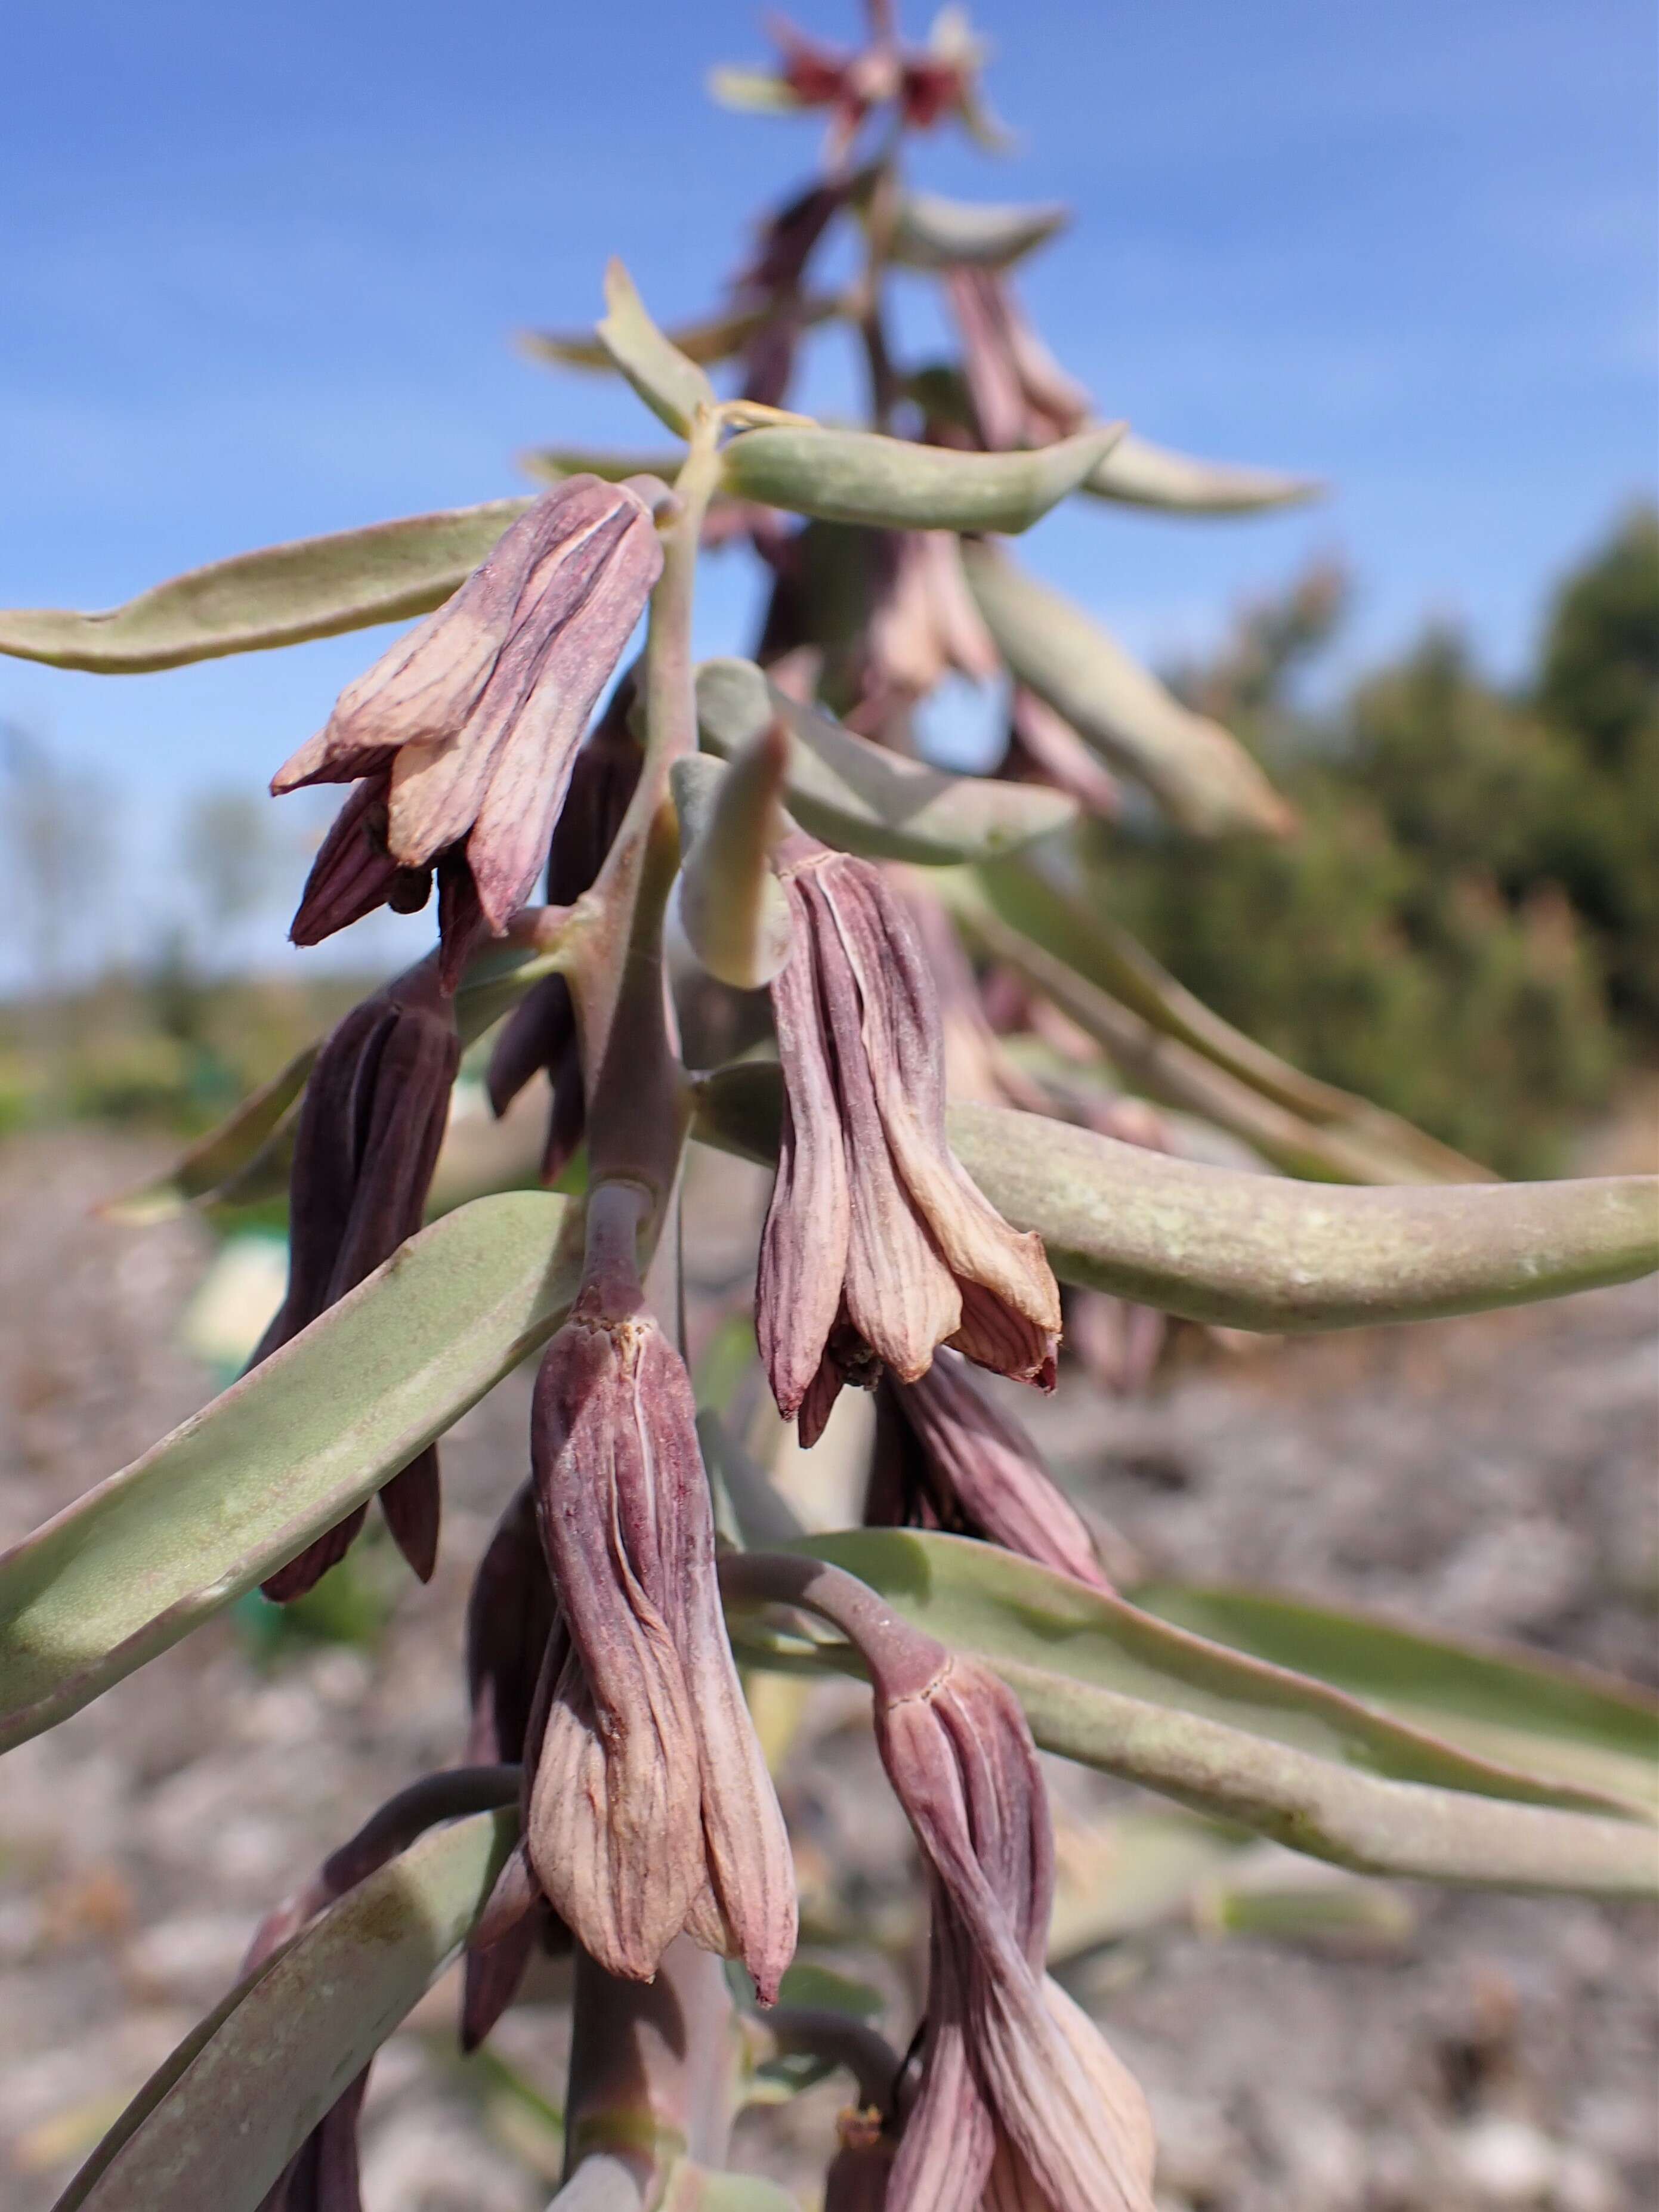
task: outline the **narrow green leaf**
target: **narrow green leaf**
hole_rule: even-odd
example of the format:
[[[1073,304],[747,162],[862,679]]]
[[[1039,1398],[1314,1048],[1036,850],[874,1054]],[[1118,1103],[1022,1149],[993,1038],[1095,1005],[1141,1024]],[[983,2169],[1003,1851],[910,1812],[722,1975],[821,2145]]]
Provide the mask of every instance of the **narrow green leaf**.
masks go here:
[[[1016,566],[1005,555],[989,546],[968,544],[961,549],[967,579],[986,626],[1016,678],[1064,716],[1110,763],[1141,781],[1182,829],[1200,836],[1245,830],[1283,834],[1295,819],[1250,754],[1221,725],[1186,707],[1134,660],[1082,610]]]
[[[889,259],[902,265],[930,271],[961,265],[997,270],[1008,268],[1052,238],[1070,222],[1070,210],[1058,204],[1025,206],[964,203],[920,191],[906,193],[900,199],[887,248]]]
[[[985,954],[1015,969],[1101,1045],[1125,1083],[1150,1098],[1200,1115],[1249,1144],[1267,1161],[1290,1176],[1342,1182],[1445,1182],[1461,1165],[1463,1181],[1481,1178],[1486,1171],[1448,1152],[1427,1160],[1406,1146],[1380,1143],[1366,1126],[1319,1126],[1197,1048],[1127,1008],[1077,971],[1089,949],[1086,940],[1060,957],[1009,926],[980,894],[979,887],[958,878],[944,885],[947,902],[966,934]]]
[[[717,65],[707,73],[707,90],[717,102],[735,112],[791,114],[801,111],[802,102],[786,80],[770,70],[737,65]]]
[[[759,989],[771,982],[789,959],[791,928],[787,896],[772,866],[771,854],[787,827],[780,798],[785,762],[783,747],[766,729],[728,766],[699,753],[675,762],[670,775],[680,827],[681,869],[675,896],[686,941],[706,971],[734,989]]]
[[[728,310],[690,323],[675,325],[662,334],[676,351],[705,369],[737,356],[767,321],[772,309],[764,304]],[[532,331],[519,333],[518,346],[528,356],[558,367],[605,374],[614,373],[619,365],[602,343],[589,331],[558,332]],[[791,317],[803,326],[814,326],[845,312],[844,302],[834,294],[810,297],[794,305]],[[661,466],[653,466],[638,472],[662,475]]]
[[[607,266],[606,283],[607,315],[597,326],[597,334],[608,356],[648,407],[671,429],[688,438],[698,410],[715,406],[717,397],[702,368],[664,334],[650,316],[624,264],[614,258]]]
[[[515,1811],[474,1814],[431,1832],[368,1878],[240,1985],[166,2059],[57,2203],[56,2212],[155,2212],[153,2208],[213,2206],[216,2212],[256,2212],[290,2156],[455,1954],[480,1912],[517,1833]]]
[[[1005,1662],[1227,1724],[1369,1773],[1531,1803],[1636,1813],[1626,1801],[1475,1756],[1321,1681],[1214,1642],[995,1546],[934,1532],[881,1528],[805,1535],[789,1547],[841,1566],[877,1590],[905,1615],[953,1649],[973,1650],[999,1666]]]
[[[238,653],[270,648],[425,614],[442,604],[486,557],[504,531],[532,502],[515,497],[265,548],[194,570],[153,587],[115,609],[91,614],[55,610],[0,611],[0,652],[60,667],[103,673],[142,673]]]
[[[106,1217],[131,1225],[143,1225],[170,1217],[193,1202],[212,1195],[239,1178],[265,1148],[302,1093],[320,1047],[314,1042],[295,1055],[280,1072],[244,1099],[222,1123],[188,1148],[170,1170],[102,1204],[97,1210]]]
[[[789,808],[806,830],[837,848],[936,866],[1008,852],[1076,818],[1077,805],[1064,794],[1040,787],[975,777],[954,777],[862,738],[822,712],[787,698],[752,663],[734,658],[704,662],[696,675],[699,737],[705,750],[728,759],[780,721],[790,739],[787,792]]]
[[[554,484],[578,474],[591,474],[608,482],[620,482],[636,475],[650,475],[671,484],[684,460],[684,452],[546,447],[521,452],[517,458],[521,467],[535,479]]]
[[[573,1292],[579,1256],[572,1239],[579,1214],[552,1194],[527,1193],[480,1200],[424,1231],[300,1335],[130,1466],[98,1486],[0,1557],[0,1750],[54,1725],[210,1617],[361,1503],[554,1330]]]
[[[1307,1183],[1184,1162],[1052,1119],[967,1101],[951,1106],[947,1123],[953,1148],[991,1202],[1016,1227],[1041,1234],[1051,1264],[1063,1280],[1110,1291],[1195,1320],[1279,1334],[1427,1319],[1534,1302],[1659,1270],[1659,1177],[1632,1176],[1544,1183],[1363,1189]],[[749,1062],[716,1071],[694,1085],[694,1135],[749,1158],[776,1158],[782,1090],[776,1066]]]
[[[758,428],[733,439],[723,453],[723,488],[737,496],[819,518],[887,527],[1019,533],[1081,484],[1122,433],[1122,425],[1100,427],[1037,450],[987,454],[926,446],[863,432],[787,428]]]
[[[1010,1685],[1043,1747],[1123,1777],[1296,1850],[1361,1871],[1489,1887],[1568,1890],[1607,1894],[1659,1895],[1659,1837],[1647,1820],[1564,1808],[1596,1799],[1475,1759],[1360,1706],[1276,1668],[1232,1676],[1224,1652],[1196,1638],[1165,1644],[1150,1617],[991,1547],[922,1531],[860,1530],[811,1537],[795,1547],[846,1568],[947,1646],[984,1658]]]
[[[1131,434],[1125,436],[1090,475],[1081,489],[1101,498],[1168,511],[1209,515],[1247,514],[1306,502],[1323,495],[1324,487],[1319,481],[1249,467],[1198,460]]]
[[[1528,1650],[1464,1643],[1423,1634],[1365,1613],[1320,1607],[1265,1591],[1153,1582],[1132,1593],[1134,1604],[1211,1641],[1331,1683],[1476,1753],[1638,1803],[1651,1802],[1659,1789],[1659,1698],[1632,1685]]]
[[[1028,851],[979,868],[977,883],[1003,921],[1107,994],[1159,1032],[1188,1047],[1271,1102],[1339,1139],[1359,1173],[1344,1179],[1384,1182],[1469,1182],[1488,1179],[1487,1171],[1400,1118],[1354,1095],[1308,1076],[1224,1021],[1161,967],[1140,943],[1105,911],[1101,893],[1090,882],[1089,863],[1073,842],[1054,838],[1038,851]]]

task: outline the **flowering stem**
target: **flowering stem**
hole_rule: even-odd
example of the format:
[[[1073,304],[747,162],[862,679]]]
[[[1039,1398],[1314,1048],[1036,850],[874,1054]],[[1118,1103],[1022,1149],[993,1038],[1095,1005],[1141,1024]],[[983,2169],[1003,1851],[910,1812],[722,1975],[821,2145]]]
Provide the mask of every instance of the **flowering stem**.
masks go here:
[[[784,1603],[812,1613],[840,1632],[862,1656],[880,1695],[887,1701],[922,1694],[951,1662],[946,1648],[896,1613],[875,1592],[846,1571],[818,1560],[786,1554],[749,1552],[723,1555],[718,1568],[722,1593],[729,1603]]]

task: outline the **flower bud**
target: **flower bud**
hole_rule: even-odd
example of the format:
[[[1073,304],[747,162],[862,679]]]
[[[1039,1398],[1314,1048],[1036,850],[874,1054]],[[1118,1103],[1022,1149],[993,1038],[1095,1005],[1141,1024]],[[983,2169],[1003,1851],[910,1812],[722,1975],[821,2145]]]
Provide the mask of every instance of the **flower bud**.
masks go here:
[[[662,567],[662,550],[647,503],[631,487],[577,475],[552,488],[508,530],[491,556],[451,599],[402,637],[340,697],[326,727],[278,771],[272,791],[363,779],[320,852],[292,927],[296,943],[314,943],[378,903],[418,904],[418,879],[437,870],[445,987],[453,988],[478,928],[502,934],[540,873],[588,720],[636,624]]]
[[[961,1355],[942,1349],[926,1374],[912,1384],[887,1381],[878,1395],[877,1446],[866,1524],[933,1526],[986,1540],[1110,1594],[1112,1589],[1082,1517],[1048,1473],[1029,1437],[980,1393]]]
[[[926,1371],[936,1346],[948,1340],[979,1363],[1051,1388],[1059,1295],[1037,1237],[1016,1233],[993,1210],[949,1151],[944,1131],[943,1043],[932,980],[906,914],[875,866],[800,837],[789,841],[782,872],[792,908],[792,954],[771,989],[786,1093],[778,1172],[762,1237],[756,1328],[773,1392],[785,1417],[804,1413],[802,1441],[814,1441],[844,1380],[874,1380],[881,1366],[911,1382]]]
[[[325,1042],[308,1085],[300,1117],[290,1179],[289,1282],[285,1299],[249,1362],[257,1366],[360,1283],[419,1229],[447,1120],[460,1048],[452,1012],[424,963],[350,1012]],[[436,1561],[440,1504],[437,1452],[430,1445],[381,1489],[381,1506],[393,1537],[419,1577],[429,1579]],[[265,1595],[282,1602],[300,1595],[342,1557],[363,1524],[366,1509],[360,1506],[266,1580]]]

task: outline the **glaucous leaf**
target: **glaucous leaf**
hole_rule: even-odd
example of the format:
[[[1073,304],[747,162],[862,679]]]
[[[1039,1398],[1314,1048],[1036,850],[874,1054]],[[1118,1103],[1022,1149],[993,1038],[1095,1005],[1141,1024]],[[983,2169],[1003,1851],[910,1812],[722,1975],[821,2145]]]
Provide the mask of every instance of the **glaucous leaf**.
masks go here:
[[[947,1646],[983,1657],[1016,1691],[1040,1747],[1125,1778],[1298,1850],[1355,1869],[1488,1887],[1572,1890],[1622,1895],[1659,1895],[1659,1838],[1647,1820],[1568,1808],[1598,1803],[1596,1797],[1471,1757],[1282,1669],[1232,1674],[1223,1650],[1196,1638],[1165,1644],[1150,1616],[992,1547],[933,1532],[862,1529],[808,1538],[793,1547],[845,1568]]]
[[[0,652],[65,668],[102,673],[139,673],[347,632],[430,612],[457,590],[531,501],[515,497],[269,547],[193,570],[156,586],[113,610],[90,613],[40,609],[0,611]]]
[[[314,1042],[298,1053],[278,1073],[247,1096],[218,1126],[192,1145],[168,1170],[102,1204],[97,1210],[107,1218],[131,1225],[146,1225],[175,1214],[192,1203],[213,1196],[241,1176],[271,1140],[303,1092],[320,1046]]]
[[[1628,1176],[1545,1183],[1358,1189],[1308,1183],[1182,1161],[1050,1118],[972,1102],[955,1102],[947,1115],[951,1146],[991,1203],[1017,1229],[1039,1232],[1057,1276],[1199,1321],[1278,1334],[1425,1319],[1522,1304],[1632,1279],[1659,1270],[1659,1176]],[[775,1065],[753,1061],[721,1068],[693,1083],[695,1137],[766,1163],[777,1158],[782,1088]]]
[[[900,264],[930,271],[965,266],[999,270],[1008,268],[1052,238],[1070,222],[1070,210],[1063,204],[1016,205],[965,203],[919,191],[900,197],[887,246],[888,258]]]
[[[362,1882],[241,1983],[162,2063],[58,2200],[54,2212],[134,2212],[140,2207],[213,2205],[216,2212],[256,2212],[295,2151],[455,1954],[482,1909],[517,1834],[515,1810],[471,1815],[432,1831]]]
[[[1180,827],[1201,836],[1247,830],[1282,834],[1295,819],[1249,752],[1221,725],[1186,707],[1131,658],[1083,611],[1020,568],[997,548],[969,543],[962,547],[965,572],[985,625],[1017,679],[1061,714],[1109,763],[1144,784]]]
[[[128,1467],[88,1492],[0,1557],[0,1750],[56,1724],[262,1580],[386,1481],[556,1328],[574,1291],[579,1258],[578,1212],[550,1194],[521,1193],[481,1200],[427,1229],[298,1336]]]
[[[711,368],[738,356],[773,312],[767,302],[731,309],[671,328],[662,333],[678,352],[700,368]],[[530,357],[559,367],[598,373],[614,373],[617,364],[602,343],[589,331],[558,332],[531,331],[519,333],[519,348]],[[804,326],[816,325],[843,312],[843,302],[834,295],[820,295],[801,301],[791,311],[793,318]],[[661,465],[650,465],[626,473],[664,474]],[[590,472],[603,475],[607,471],[595,465]]]
[[[1209,515],[1246,514],[1303,503],[1322,496],[1325,487],[1316,480],[1251,467],[1198,460],[1131,434],[1125,436],[1085,481],[1083,489],[1102,499],[1174,512]]]
[[[577,474],[590,474],[607,482],[621,482],[637,475],[651,475],[671,484],[684,460],[684,452],[578,448],[575,447],[544,447],[524,451],[516,458],[527,472],[540,481],[555,484]]]
[[[771,865],[771,854],[786,826],[779,798],[785,761],[783,749],[768,727],[727,765],[699,753],[675,762],[670,775],[680,826],[682,866],[675,892],[680,920],[692,951],[707,972],[735,990],[758,989],[772,982],[789,958],[791,934],[788,899]]]
[[[822,712],[786,697],[751,661],[720,658],[700,665],[696,678],[699,738],[705,750],[727,759],[778,722],[787,730],[790,744],[786,789],[789,809],[810,833],[839,849],[936,866],[1011,850],[1077,817],[1076,801],[1046,787],[976,777],[955,777],[861,738]]]
[[[1659,1790],[1659,1698],[1640,1687],[1534,1650],[1431,1637],[1363,1613],[1317,1606],[1268,1591],[1156,1582],[1132,1592],[1135,1605],[1217,1643],[1327,1682],[1478,1754],[1640,1804],[1652,1804]]]
[[[979,868],[977,883],[1001,920],[1119,1002],[1159,1032],[1190,1048],[1272,1103],[1340,1139],[1355,1168],[1370,1170],[1344,1179],[1384,1182],[1469,1182],[1487,1179],[1487,1171],[1389,1111],[1305,1074],[1224,1021],[1161,966],[1138,940],[1107,912],[1098,890],[1090,891],[1089,861],[1073,842],[1058,837],[1034,850]]]
[[[1196,1114],[1247,1143],[1266,1161],[1292,1176],[1356,1183],[1446,1181],[1455,1162],[1467,1182],[1486,1177],[1486,1170],[1436,1147],[1437,1175],[1425,1173],[1425,1162],[1408,1147],[1391,1146],[1363,1124],[1319,1125],[1167,1030],[1148,1020],[1077,971],[1088,949],[1082,943],[1062,957],[1010,927],[973,885],[956,879],[946,886],[947,902],[968,939],[987,956],[1013,968],[1101,1045],[1129,1087],[1163,1104]]]
[[[814,517],[895,529],[1016,532],[1024,531],[1079,485],[1122,434],[1122,426],[1108,424],[1036,450],[990,453],[965,452],[857,431],[782,427],[753,428],[729,441],[722,454],[722,488],[733,495]]]
[[[699,409],[714,407],[717,397],[702,368],[669,339],[651,319],[624,264],[614,258],[607,266],[606,279],[607,313],[597,326],[597,334],[607,354],[647,406],[671,429],[687,438]]]

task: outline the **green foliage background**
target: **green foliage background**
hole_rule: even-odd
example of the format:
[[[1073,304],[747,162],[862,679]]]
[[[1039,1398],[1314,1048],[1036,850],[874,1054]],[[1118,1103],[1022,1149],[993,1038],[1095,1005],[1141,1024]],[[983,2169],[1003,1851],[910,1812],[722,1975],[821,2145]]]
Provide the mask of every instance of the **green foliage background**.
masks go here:
[[[1455,633],[1431,630],[1406,659],[1364,680],[1332,712],[1308,714],[1292,704],[1296,679],[1338,629],[1345,594],[1339,574],[1315,570],[1278,602],[1251,611],[1216,664],[1183,674],[1181,689],[1251,743],[1302,814],[1301,833],[1281,843],[1113,837],[1100,874],[1108,902],[1188,986],[1241,1027],[1311,1073],[1375,1098],[1505,1173],[1532,1176],[1558,1169],[1574,1122],[1604,1102],[1619,1066],[1659,1054],[1659,513],[1645,506],[1626,514],[1601,548],[1564,582],[1547,612],[1535,674],[1512,693],[1486,682]]]

